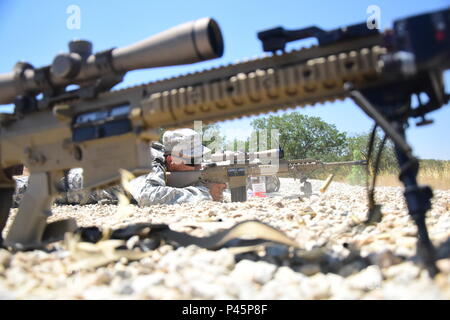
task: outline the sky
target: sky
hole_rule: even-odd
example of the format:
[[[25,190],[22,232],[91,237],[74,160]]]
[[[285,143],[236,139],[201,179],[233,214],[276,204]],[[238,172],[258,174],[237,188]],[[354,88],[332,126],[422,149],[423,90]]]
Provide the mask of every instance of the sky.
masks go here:
[[[17,61],[26,61],[37,67],[49,65],[56,54],[67,51],[67,42],[73,39],[86,39],[93,42],[95,52],[115,47],[125,46],[182,23],[204,17],[212,17],[219,23],[224,39],[225,49],[223,57],[209,61],[190,65],[165,67],[129,72],[122,83],[115,88],[121,88],[231,63],[263,54],[262,47],[256,35],[260,31],[278,26],[295,29],[316,25],[324,29],[330,29],[366,21],[368,17],[367,9],[371,4],[380,7],[381,29],[390,28],[394,20],[423,12],[437,10],[450,6],[450,0],[432,0],[422,1],[400,0],[395,1],[383,0],[317,0],[313,1],[299,0],[256,1],[252,0],[203,1],[107,0],[90,1],[86,0],[42,0],[38,1],[20,0],[0,0],[0,73],[10,72]],[[433,125],[416,128],[412,120],[407,136],[414,149],[414,153],[421,158],[450,160],[450,124],[450,107],[446,105],[428,116],[435,121]],[[309,116],[318,116],[338,129],[351,135],[369,131],[373,123],[351,100],[339,101],[295,110]],[[220,122],[219,126],[228,139],[245,139],[252,130],[250,123],[256,117],[247,117],[242,119]],[[80,9],[80,28],[68,27],[67,22],[72,14],[66,10],[74,4]],[[312,41],[298,41],[288,45],[287,49],[299,49]],[[450,71],[445,76],[447,92],[450,92]],[[10,106],[0,106],[0,110],[10,110]]]

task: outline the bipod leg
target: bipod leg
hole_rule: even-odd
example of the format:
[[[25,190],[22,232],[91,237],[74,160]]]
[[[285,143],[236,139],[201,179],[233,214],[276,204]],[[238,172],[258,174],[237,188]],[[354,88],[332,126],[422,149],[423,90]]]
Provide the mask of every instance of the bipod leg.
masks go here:
[[[431,277],[434,277],[439,271],[436,265],[436,251],[429,237],[426,224],[426,213],[431,207],[431,199],[433,195],[431,188],[427,186],[419,186],[417,183],[417,176],[419,168],[419,164],[417,159],[409,159],[402,150],[395,147],[397,158],[401,172],[399,178],[405,186],[404,195],[407,205],[409,213],[416,225],[418,230],[417,254],[426,269]],[[403,128],[400,133],[404,135]]]
[[[300,183],[304,185],[302,187],[301,185],[301,190],[304,194],[304,196],[309,198],[310,197],[312,196],[312,185],[309,181],[308,182],[306,177],[302,177],[301,179],[300,177]]]
[[[436,254],[435,249],[429,237],[425,221],[426,217],[426,213],[431,207],[431,199],[433,195],[430,186],[417,186],[417,176],[419,165],[417,158],[413,156],[411,148],[405,139],[404,125],[407,120],[408,112],[410,109],[410,92],[405,88],[394,88],[390,86],[383,88],[374,88],[366,90],[365,95],[354,89],[352,85],[348,83],[345,87],[351,97],[359,107],[377,123],[394,144],[398,162],[401,172],[399,178],[403,183],[405,188],[404,195],[410,216],[417,225],[418,231],[417,254],[430,276],[433,277],[440,272],[436,265]]]

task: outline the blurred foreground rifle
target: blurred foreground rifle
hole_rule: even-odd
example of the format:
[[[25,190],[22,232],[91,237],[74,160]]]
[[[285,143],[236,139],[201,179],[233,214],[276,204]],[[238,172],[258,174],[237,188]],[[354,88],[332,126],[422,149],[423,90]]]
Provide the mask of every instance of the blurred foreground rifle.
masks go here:
[[[152,111],[144,108],[142,102],[162,87],[151,85],[150,91],[144,86],[110,92],[113,86],[121,82],[126,72],[137,69],[193,63],[223,56],[223,40],[219,26],[213,19],[204,18],[183,24],[126,47],[107,50],[93,54],[91,42],[81,40],[69,42],[69,53],[58,54],[48,67],[36,68],[25,62],[18,62],[11,73],[0,75],[0,104],[15,103],[14,114],[2,114],[0,121],[0,210],[0,234],[6,224],[14,188],[12,177],[23,164],[30,170],[27,190],[20,204],[18,212],[4,241],[4,245],[19,248],[40,246],[48,231],[55,228],[47,226],[46,220],[51,214],[51,206],[56,195],[61,191],[58,183],[70,168],[81,167],[84,172],[83,184],[86,188],[103,187],[119,182],[119,168],[124,168],[138,175],[151,171],[151,156],[148,143],[159,140],[158,127],[148,122],[143,115],[150,115]],[[71,84],[77,85],[79,89],[69,90]]]
[[[109,91],[129,70],[188,63],[222,56],[223,44],[218,26],[211,19],[203,19],[163,33],[131,46],[92,54],[89,42],[75,42],[71,44],[71,53],[58,55],[50,66],[37,69],[26,63],[17,64],[13,72],[0,75],[0,104],[15,103],[15,114],[3,117],[0,132],[0,150],[1,224],[6,220],[14,186],[11,176],[17,165],[26,165],[30,170],[30,185],[6,238],[6,245],[36,245],[41,242],[53,199],[57,191],[57,182],[65,170],[74,167],[84,167],[86,187],[100,187],[119,180],[117,169],[121,167],[137,173],[150,169],[147,140],[157,140],[156,129],[190,126],[193,120],[212,122],[351,97],[377,124],[395,144],[408,209],[418,228],[418,253],[431,275],[436,274],[435,255],[425,224],[425,213],[431,206],[432,189],[417,185],[418,162],[404,138],[404,130],[410,117],[420,119],[419,124],[427,124],[426,114],[445,105],[450,100],[444,89],[443,71],[450,68],[450,9],[396,20],[392,29],[381,33],[375,29],[368,29],[365,23],[329,31],[314,27],[292,31],[276,28],[258,34],[265,51],[274,52],[270,56],[120,90]],[[287,53],[283,51],[287,42],[311,37],[317,38],[318,46]],[[418,107],[411,107],[411,96],[426,93],[428,102],[421,101]],[[67,91],[69,84],[78,84],[79,89]]]

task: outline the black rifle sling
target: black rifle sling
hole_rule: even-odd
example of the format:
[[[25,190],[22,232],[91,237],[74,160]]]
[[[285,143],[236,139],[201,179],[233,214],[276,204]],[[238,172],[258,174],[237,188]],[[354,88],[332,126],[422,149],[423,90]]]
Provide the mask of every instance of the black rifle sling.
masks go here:
[[[214,250],[229,246],[238,246],[251,244],[272,242],[294,247],[298,249],[298,244],[280,231],[264,223],[254,220],[241,222],[228,229],[220,231],[210,236],[204,237],[198,237],[189,235],[189,234],[172,230],[167,225],[161,224],[147,224],[145,223],[135,224],[112,231],[110,235],[110,239],[117,239],[126,240],[137,234],[141,239],[148,238],[159,238],[169,242],[173,242],[180,246],[196,245],[202,248]],[[97,229],[89,228],[79,228],[82,241],[93,241],[90,239],[99,239],[99,236],[92,236],[93,233],[102,232]]]

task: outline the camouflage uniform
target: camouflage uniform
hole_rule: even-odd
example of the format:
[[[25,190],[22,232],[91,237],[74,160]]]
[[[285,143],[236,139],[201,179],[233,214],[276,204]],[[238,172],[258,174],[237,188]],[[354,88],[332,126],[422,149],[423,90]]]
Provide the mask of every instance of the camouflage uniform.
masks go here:
[[[153,171],[147,175],[141,176],[135,179],[130,182],[130,192],[131,194],[140,206],[148,206],[156,204],[177,204],[187,202],[194,202],[204,200],[212,200],[212,198],[207,187],[200,183],[199,183],[194,186],[190,186],[183,188],[177,188],[166,186],[164,158],[163,152],[158,150],[152,149],[153,163],[152,167]]]
[[[21,200],[27,188],[28,180],[28,176],[16,176],[18,177],[14,177],[14,178],[16,182],[16,189],[14,194],[13,195],[13,207],[18,207]]]
[[[141,176],[130,181],[130,193],[140,206],[147,206],[155,204],[174,204],[186,202],[192,202],[212,199],[207,187],[200,183],[194,186],[190,186],[185,188],[175,188],[166,186],[165,177],[165,163],[164,154],[162,151],[151,148],[151,152],[153,160],[152,167],[153,171],[147,175]],[[82,188],[83,184],[83,171],[80,167],[69,171],[67,178],[67,186],[64,179],[61,182],[61,189],[65,191],[56,198],[55,203],[60,204],[82,204],[105,203],[117,203],[117,198],[115,194],[118,192],[124,193],[122,187],[118,186],[111,187],[103,190],[86,190]],[[16,177],[16,192],[14,196],[14,206],[17,207],[27,187],[28,177],[26,176]]]
[[[79,204],[110,203],[117,203],[117,198],[115,194],[118,192],[123,192],[120,186],[116,186],[100,190],[91,190],[83,189],[83,170],[80,168],[76,168],[70,170],[67,176],[67,184],[63,178],[60,182],[60,189],[64,191],[56,197],[55,202],[57,204],[70,204],[72,205]],[[15,177],[16,183],[16,190],[13,196],[13,207],[18,207],[21,200],[27,188],[28,182],[28,176]]]

